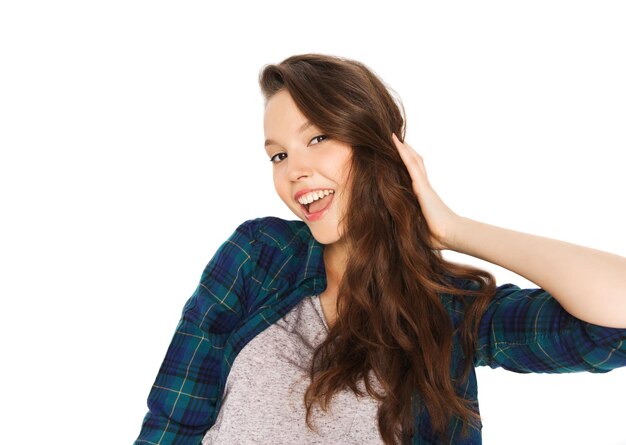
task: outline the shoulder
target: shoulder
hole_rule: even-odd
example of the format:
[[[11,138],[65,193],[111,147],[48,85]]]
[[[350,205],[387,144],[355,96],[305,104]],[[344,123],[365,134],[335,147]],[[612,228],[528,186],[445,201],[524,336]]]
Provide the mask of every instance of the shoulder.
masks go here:
[[[263,289],[270,289],[278,287],[278,282],[284,282],[288,286],[296,286],[308,289],[312,292],[325,284],[325,280],[323,260],[323,246],[312,235],[307,225],[301,221],[286,220],[275,217],[262,217],[243,222],[234,233],[239,237],[234,243],[246,251],[246,275],[253,276],[249,286],[259,286]]]
[[[438,293],[440,300],[450,315],[455,326],[462,322],[465,317],[468,307],[475,299],[470,292],[480,290],[480,284],[476,281],[464,278],[457,277],[447,274],[443,276],[444,283],[455,290],[455,292],[448,291]],[[464,291],[468,291],[466,294]]]
[[[240,224],[235,231],[235,236],[237,234],[246,238],[250,244],[255,244],[279,249],[281,251],[290,250],[307,249],[310,244],[315,242],[307,225],[303,221],[287,220],[272,216],[268,216],[247,220]]]

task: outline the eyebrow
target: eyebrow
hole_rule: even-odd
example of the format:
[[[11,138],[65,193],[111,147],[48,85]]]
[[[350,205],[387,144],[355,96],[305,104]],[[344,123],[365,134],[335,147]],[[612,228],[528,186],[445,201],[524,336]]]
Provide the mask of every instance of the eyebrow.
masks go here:
[[[298,130],[299,133],[301,133],[305,131],[305,130],[313,125],[311,121],[308,120],[302,124]],[[277,142],[271,139],[266,139],[265,142],[265,148],[269,145],[279,145]]]

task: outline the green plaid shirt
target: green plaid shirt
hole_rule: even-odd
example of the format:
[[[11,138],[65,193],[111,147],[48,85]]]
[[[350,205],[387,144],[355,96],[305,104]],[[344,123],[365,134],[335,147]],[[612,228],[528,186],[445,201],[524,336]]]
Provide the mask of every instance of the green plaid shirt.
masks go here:
[[[285,315],[306,296],[318,294],[327,287],[323,259],[323,246],[314,239],[304,222],[265,217],[243,222],[219,248],[204,270],[198,286],[184,307],[182,315],[148,398],[148,408],[136,445],[154,444],[175,445],[199,444],[217,418],[227,377],[236,356],[251,339]],[[512,284],[498,286],[496,295],[482,319],[474,359],[475,366],[501,367],[518,373],[604,372],[626,365],[626,330],[598,326],[584,322],[568,314],[555,299],[542,289],[522,289]],[[439,444],[441,440],[433,434],[427,410],[417,409],[413,444]],[[452,419],[452,444],[481,444],[481,429],[472,429],[469,438],[461,439],[461,421]],[[462,319],[463,305],[459,297],[443,294],[441,298],[456,326]],[[463,396],[474,401],[478,409],[476,376],[473,370],[466,384],[458,389]],[[459,376],[463,357],[459,339],[455,338],[453,357],[453,375]],[[455,281],[455,286],[468,289],[471,283]]]

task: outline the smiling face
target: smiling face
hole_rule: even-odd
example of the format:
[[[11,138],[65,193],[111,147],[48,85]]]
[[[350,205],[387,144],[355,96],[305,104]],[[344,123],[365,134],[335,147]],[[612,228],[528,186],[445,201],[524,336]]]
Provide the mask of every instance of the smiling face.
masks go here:
[[[335,243],[341,239],[343,232],[339,222],[345,211],[348,201],[348,178],[351,161],[352,149],[350,145],[330,139],[306,118],[298,108],[287,90],[283,89],[272,96],[267,103],[264,117],[265,149],[273,164],[273,177],[275,189],[281,199],[295,215],[306,223],[317,241],[326,245]],[[310,204],[310,208],[300,203],[298,199],[309,202],[314,198],[319,202]],[[318,191],[316,194],[304,193],[314,191]]]

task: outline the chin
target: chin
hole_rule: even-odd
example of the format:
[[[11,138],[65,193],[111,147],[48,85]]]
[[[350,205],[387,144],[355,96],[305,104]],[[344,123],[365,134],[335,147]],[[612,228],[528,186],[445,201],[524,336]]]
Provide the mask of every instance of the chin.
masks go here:
[[[317,230],[312,229],[309,224],[309,228],[313,236],[320,244],[326,245],[333,244],[339,241],[341,238],[336,230],[331,231]]]

